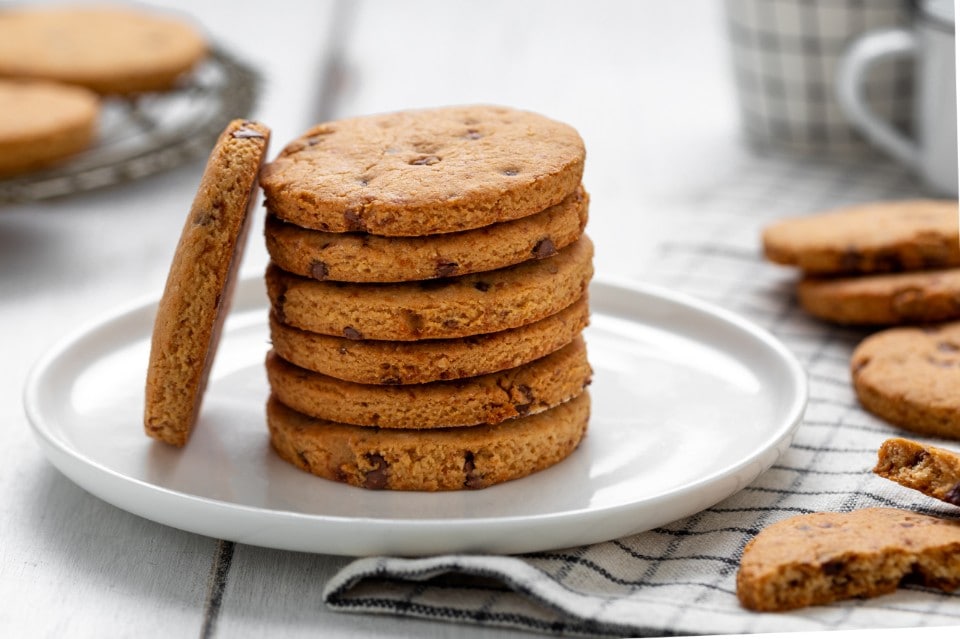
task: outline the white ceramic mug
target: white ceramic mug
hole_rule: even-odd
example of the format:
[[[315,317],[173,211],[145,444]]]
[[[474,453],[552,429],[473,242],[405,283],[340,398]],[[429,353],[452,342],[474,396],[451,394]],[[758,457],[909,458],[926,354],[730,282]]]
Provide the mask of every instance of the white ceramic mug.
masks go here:
[[[943,195],[958,195],[958,175],[956,68],[954,26],[955,20],[953,0],[922,0],[917,7],[914,27],[885,29],[866,34],[853,43],[841,59],[837,74],[837,96],[844,113],[868,140],[914,170],[934,192]],[[915,61],[913,123],[913,132],[909,136],[873,112],[865,98],[864,80],[872,65],[878,61],[911,55]]]

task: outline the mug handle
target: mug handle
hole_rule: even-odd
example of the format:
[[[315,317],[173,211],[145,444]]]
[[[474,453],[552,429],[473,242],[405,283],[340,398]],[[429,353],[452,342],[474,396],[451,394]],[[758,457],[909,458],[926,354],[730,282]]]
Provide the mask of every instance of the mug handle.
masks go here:
[[[840,59],[836,79],[836,92],[841,109],[855,127],[861,130],[867,139],[910,167],[917,168],[920,161],[919,146],[886,121],[877,116],[867,103],[864,94],[864,79],[870,66],[881,60],[909,55],[917,55],[917,41],[912,31],[900,28],[893,28],[867,34],[858,38]]]

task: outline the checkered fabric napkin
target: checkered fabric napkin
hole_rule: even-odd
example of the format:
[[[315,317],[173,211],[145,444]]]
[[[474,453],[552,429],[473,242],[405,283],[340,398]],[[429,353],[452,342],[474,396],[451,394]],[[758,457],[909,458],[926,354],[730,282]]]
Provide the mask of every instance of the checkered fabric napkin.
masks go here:
[[[649,636],[828,630],[834,629],[960,625],[960,596],[909,585],[890,595],[782,613],[754,613],[741,608],[735,595],[735,579],[742,547],[764,527],[788,516],[818,511],[844,511],[873,506],[891,506],[947,517],[960,517],[959,510],[879,478],[871,472],[880,442],[900,432],[860,409],[849,382],[848,357],[866,333],[822,324],[804,315],[795,303],[793,271],[764,262],[759,251],[759,230],[774,219],[853,203],[916,196],[912,179],[895,167],[832,166],[799,160],[747,161],[732,174],[744,177],[713,190],[693,195],[683,208],[690,213],[673,215],[675,241],[663,243],[647,264],[637,264],[643,280],[689,293],[745,315],[774,334],[799,358],[809,375],[810,395],[807,412],[790,448],[767,472],[733,496],[693,516],[641,534],[594,545],[514,556],[455,555],[413,559],[375,556],[348,563],[327,585],[323,596],[327,605],[339,611],[403,615],[468,624],[520,628],[547,634]],[[910,437],[956,448],[956,443]]]

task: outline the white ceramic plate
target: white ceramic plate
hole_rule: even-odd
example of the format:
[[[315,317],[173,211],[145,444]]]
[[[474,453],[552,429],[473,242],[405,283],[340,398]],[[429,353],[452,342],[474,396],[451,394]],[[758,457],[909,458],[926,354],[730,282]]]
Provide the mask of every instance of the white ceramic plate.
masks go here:
[[[593,412],[587,438],[567,460],[538,474],[482,490],[435,493],[368,491],[314,477],[283,462],[270,450],[264,414],[268,388],[262,363],[268,347],[266,298],[260,278],[240,283],[211,376],[199,422],[188,445],[180,451],[148,439],[142,432],[143,385],[156,302],[123,309],[77,332],[54,347],[32,370],[25,389],[25,408],[38,440],[52,463],[83,488],[122,509],[176,528],[238,542],[291,550],[349,555],[395,554],[416,555],[455,552],[521,553],[597,542],[656,527],[707,508],[740,489],[768,468],[788,446],[806,404],[806,377],[800,365],[777,340],[745,320],[723,310],[661,290],[622,282],[598,281],[591,285],[592,322],[585,335],[595,378],[590,388]]]

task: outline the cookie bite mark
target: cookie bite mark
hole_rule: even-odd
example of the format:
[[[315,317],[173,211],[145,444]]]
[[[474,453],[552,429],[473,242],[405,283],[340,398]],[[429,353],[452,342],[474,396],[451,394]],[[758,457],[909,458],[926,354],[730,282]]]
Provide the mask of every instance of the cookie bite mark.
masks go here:
[[[960,521],[938,518],[890,508],[869,508],[846,513],[815,513],[791,517],[766,527],[746,545],[741,557],[737,578],[737,595],[742,607],[758,611],[783,611],[859,597],[872,597],[892,592],[906,579],[918,580],[926,586],[951,591],[960,586]]]
[[[904,438],[891,438],[882,443],[878,451],[878,460],[873,472],[877,475],[929,496],[954,505],[960,505],[960,488],[960,453],[944,448],[927,445]]]

